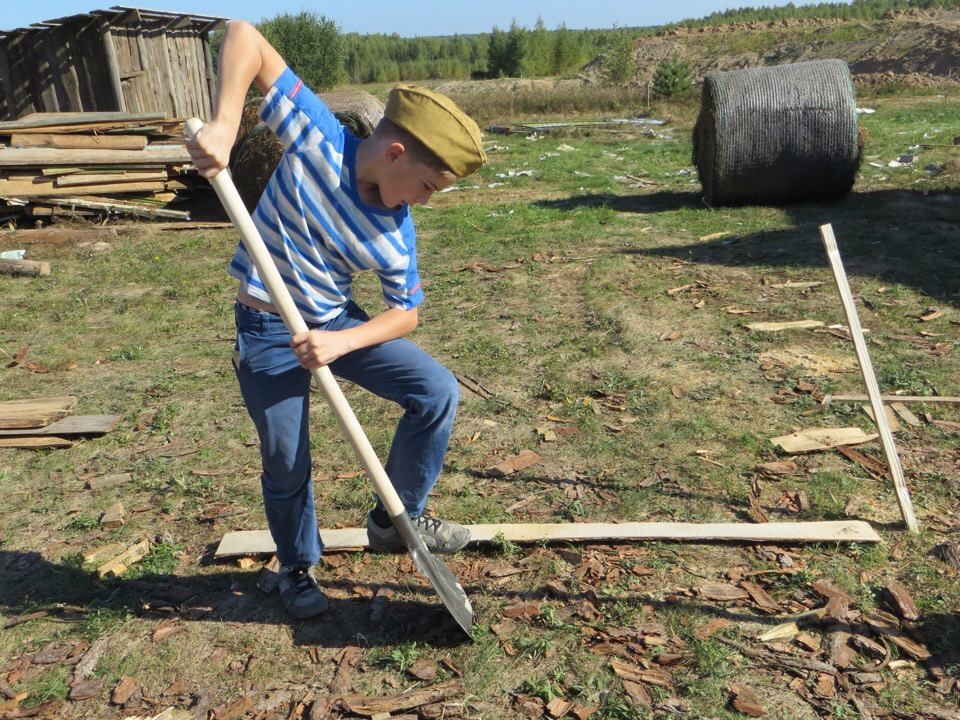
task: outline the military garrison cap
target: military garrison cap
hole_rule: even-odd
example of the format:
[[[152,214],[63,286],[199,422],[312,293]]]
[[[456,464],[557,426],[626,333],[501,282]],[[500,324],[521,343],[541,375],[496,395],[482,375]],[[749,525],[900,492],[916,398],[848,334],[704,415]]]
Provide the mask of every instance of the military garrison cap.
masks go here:
[[[396,85],[390,93],[384,115],[388,119],[409,132],[459,177],[465,177],[477,170],[487,161],[482,147],[480,131],[476,123],[447,97],[423,87],[412,85]]]

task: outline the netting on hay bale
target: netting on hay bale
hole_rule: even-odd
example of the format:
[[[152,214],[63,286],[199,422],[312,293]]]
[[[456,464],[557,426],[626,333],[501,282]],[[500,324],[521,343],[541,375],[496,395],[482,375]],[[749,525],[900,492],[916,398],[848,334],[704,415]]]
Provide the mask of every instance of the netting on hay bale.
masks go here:
[[[824,60],[778,66],[746,69],[709,75],[704,80],[700,111],[693,133],[693,162],[697,166],[705,201],[711,205],[767,204],[843,198],[852,187],[862,157],[853,85],[847,64],[840,60]]]
[[[231,155],[230,167],[237,190],[248,209],[252,212],[278,164],[284,150],[271,130],[260,122],[257,114],[260,100],[247,103],[242,116],[238,140]],[[318,95],[341,123],[356,136],[362,138],[369,136],[384,115],[384,105],[375,96],[362,91],[338,91]]]

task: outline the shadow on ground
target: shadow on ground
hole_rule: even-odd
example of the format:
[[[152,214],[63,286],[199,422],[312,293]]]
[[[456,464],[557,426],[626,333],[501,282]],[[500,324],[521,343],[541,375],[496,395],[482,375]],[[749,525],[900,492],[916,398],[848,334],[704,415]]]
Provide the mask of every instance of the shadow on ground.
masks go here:
[[[832,223],[848,276],[871,276],[884,283],[909,286],[937,301],[960,307],[960,191],[931,192],[883,190],[870,192],[853,192],[841,201],[781,206],[793,222],[793,228],[730,236],[710,241],[654,247],[641,247],[622,251],[654,257],[676,258],[698,263],[735,267],[766,266],[828,268],[817,226]],[[653,213],[702,208],[703,213],[712,212],[700,202],[699,193],[659,193],[633,196],[583,195],[561,200],[536,202],[538,206],[571,211],[583,207],[607,207],[620,212]]]
[[[121,579],[98,581],[94,576],[70,565],[50,562],[36,552],[0,551],[0,608],[7,618],[46,609],[50,616],[80,622],[86,614],[102,609],[125,612],[138,617],[159,620],[173,618],[263,625],[280,624],[292,626],[294,645],[333,648],[355,645],[366,647],[392,645],[412,641],[435,647],[453,647],[470,641],[431,592],[424,591],[423,600],[389,599],[376,619],[371,617],[372,602],[363,598],[331,599],[331,610],[320,618],[306,621],[294,620],[283,611],[276,593],[266,596],[256,588],[256,572],[187,576],[157,576],[137,580]],[[598,607],[606,603],[629,603],[701,613],[738,622],[773,625],[783,622],[783,618],[758,616],[739,608],[685,598],[666,601],[642,592],[597,595],[592,591],[559,593],[555,587],[532,587],[523,592],[468,585],[464,586],[481,616],[488,597],[538,601],[549,597],[569,604],[588,599]],[[960,664],[960,614],[932,614],[920,618],[918,635],[947,667]],[[320,585],[326,591],[366,592],[369,596],[379,588],[409,594],[411,585],[400,582],[365,582],[321,578]]]

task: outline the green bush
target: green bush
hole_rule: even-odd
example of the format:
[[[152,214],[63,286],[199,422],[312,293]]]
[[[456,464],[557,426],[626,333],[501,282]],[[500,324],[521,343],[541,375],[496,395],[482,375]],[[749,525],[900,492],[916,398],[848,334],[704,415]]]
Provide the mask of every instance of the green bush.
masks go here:
[[[342,81],[344,77],[344,43],[338,26],[334,21],[311,11],[302,11],[296,14],[282,14],[261,23],[258,28],[263,35],[277,50],[287,63],[309,87],[317,91],[330,89]]]
[[[655,94],[661,97],[678,97],[690,94],[694,87],[692,70],[690,64],[676,53],[671,57],[660,62],[655,71],[652,82],[652,89]]]

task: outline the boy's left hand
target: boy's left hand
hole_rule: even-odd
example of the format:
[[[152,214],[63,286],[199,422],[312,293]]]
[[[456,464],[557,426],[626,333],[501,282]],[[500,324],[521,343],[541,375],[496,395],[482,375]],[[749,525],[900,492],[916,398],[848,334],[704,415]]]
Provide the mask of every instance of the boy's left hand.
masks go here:
[[[347,341],[340,332],[332,331],[311,330],[293,336],[290,343],[293,350],[302,367],[309,370],[315,369],[332,362],[350,351]]]

